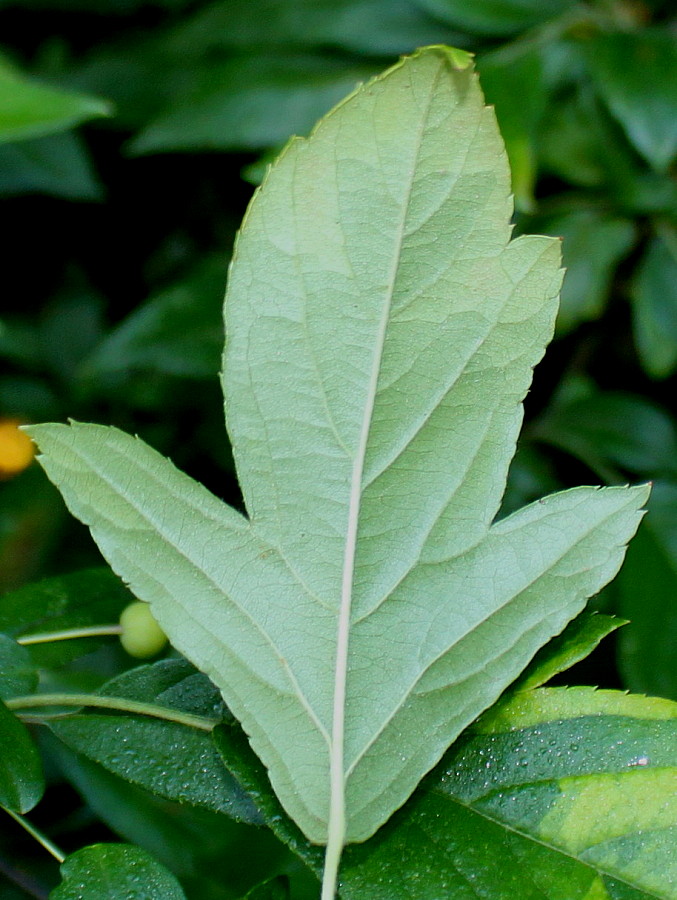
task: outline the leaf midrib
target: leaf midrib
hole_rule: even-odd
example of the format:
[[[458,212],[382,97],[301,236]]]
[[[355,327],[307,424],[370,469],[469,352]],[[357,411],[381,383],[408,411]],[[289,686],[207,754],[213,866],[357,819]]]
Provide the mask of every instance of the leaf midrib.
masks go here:
[[[343,843],[345,839],[346,821],[345,798],[346,776],[344,767],[345,720],[349,640],[353,595],[354,572],[366,453],[373,415],[386,338],[392,307],[403,243],[406,235],[405,226],[410,206],[420,152],[432,101],[439,81],[439,71],[430,86],[425,112],[421,116],[412,159],[406,193],[402,201],[402,210],[393,249],[393,259],[379,325],[357,448],[352,468],[341,586],[341,597],[337,627],[336,654],[330,758],[330,784],[329,835],[333,834]]]

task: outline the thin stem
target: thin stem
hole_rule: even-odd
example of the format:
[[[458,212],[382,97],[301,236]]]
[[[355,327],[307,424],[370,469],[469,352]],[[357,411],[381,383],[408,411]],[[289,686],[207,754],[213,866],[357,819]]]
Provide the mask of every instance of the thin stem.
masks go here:
[[[335,900],[338,881],[338,874],[339,866],[344,844],[344,832],[332,831],[330,828],[325,853],[321,896],[321,900]]]
[[[122,633],[122,627],[118,624],[110,624],[112,625],[94,626],[77,628],[51,632],[39,633],[24,635],[16,638],[16,642],[22,645],[29,645],[80,638],[114,635],[118,635]]]
[[[39,694],[12,698],[5,701],[6,706],[13,710],[52,706],[94,707],[108,709],[149,716],[185,725],[209,732],[218,724],[218,720],[207,718],[152,704],[116,697],[110,697],[93,694]]]
[[[60,864],[65,860],[66,856],[58,847],[36,828],[32,825],[22,816],[3,806],[2,808],[51,854]]]

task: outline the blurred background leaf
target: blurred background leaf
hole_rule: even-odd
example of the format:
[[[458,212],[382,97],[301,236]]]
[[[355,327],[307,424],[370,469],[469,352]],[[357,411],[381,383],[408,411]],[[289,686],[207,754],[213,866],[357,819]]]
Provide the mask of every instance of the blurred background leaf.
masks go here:
[[[628,254],[634,243],[634,230],[631,222],[593,208],[579,208],[546,219],[539,225],[544,232],[562,238],[563,263],[566,269],[566,277],[562,288],[560,308],[557,321],[558,334],[565,334],[584,322],[601,318],[608,301],[616,268]]]
[[[542,23],[574,6],[573,0],[544,0],[538,3],[531,0],[476,0],[472,4],[461,0],[420,0],[422,6],[454,26],[481,35],[505,37]]]
[[[0,430],[35,421],[76,419],[109,423],[139,434],[225,500],[240,505],[217,377],[223,338],[221,302],[233,239],[251,193],[290,134],[304,131],[354,86],[419,45],[445,42],[475,53],[486,96],[495,107],[512,167],[516,233],[540,231],[562,237],[566,275],[556,335],[527,398],[524,429],[500,514],[577,483],[656,482],[648,513],[616,584],[593,602],[596,607],[631,621],[560,678],[677,697],[677,10],[669,0],[18,0],[0,0],[0,200],[5,206],[4,289],[0,315]],[[136,842],[178,875],[189,900],[253,897],[316,897],[315,877],[266,831],[233,822],[223,814],[157,797],[141,787],[142,753],[157,732],[140,725],[138,784],[118,776],[94,737],[112,733],[120,717],[96,711],[71,720],[70,747],[38,729],[48,793],[30,815],[71,852],[86,843]],[[26,633],[115,622],[130,594],[106,569],[87,532],[66,515],[59,497],[27,455],[21,465],[3,467],[0,447],[0,572],[3,691],[98,690],[106,683],[152,690],[113,636],[20,647],[14,639]],[[47,896],[58,882],[58,869],[9,822],[0,839],[0,897]],[[588,632],[562,639],[565,656],[590,649],[616,622],[592,616]],[[182,665],[168,652],[151,671]]]
[[[0,145],[0,196],[8,197],[29,194],[43,194],[73,200],[102,200],[103,189],[93,169],[91,161],[78,136],[68,132],[33,139]]]
[[[592,75],[598,86],[602,98],[623,127],[633,145],[653,167],[660,171],[667,171],[677,152],[677,44],[674,33],[660,29],[644,29],[638,32],[621,32],[596,34],[586,47]]]
[[[328,56],[292,55],[281,51],[274,55],[245,55],[196,69],[188,89],[172,99],[168,109],[160,112],[127,146],[131,154],[197,150],[255,150],[285,142],[291,134],[308,132],[318,118],[353,90],[357,84],[378,72],[379,66],[350,65]]]
[[[90,118],[109,115],[112,110],[107,102],[86,95],[63,91],[23,77],[6,59],[0,56],[0,143],[39,137],[56,132],[64,131]]]
[[[677,699],[677,482],[659,482],[654,485],[648,513],[637,536],[637,541],[630,546],[626,562],[614,588],[619,597],[618,610],[632,622],[632,627],[621,631],[619,643],[619,664],[626,684],[634,691]]]
[[[656,378],[665,378],[674,372],[677,367],[677,227],[667,228],[651,240],[637,268],[632,290],[635,338],[641,361],[648,374]]]

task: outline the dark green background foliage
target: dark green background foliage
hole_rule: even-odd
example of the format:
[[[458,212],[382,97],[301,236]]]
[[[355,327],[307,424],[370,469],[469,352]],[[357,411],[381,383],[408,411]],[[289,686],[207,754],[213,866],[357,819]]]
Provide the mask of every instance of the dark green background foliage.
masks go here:
[[[655,482],[650,509],[618,580],[593,603],[630,620],[568,679],[677,698],[677,88],[677,21],[670,0],[90,0],[0,0],[0,195],[5,208],[4,300],[0,314],[0,416],[32,421],[76,419],[114,424],[141,435],[229,502],[238,502],[216,376],[223,339],[220,310],[229,249],[254,185],[290,133],[306,133],[315,120],[358,83],[422,43],[449,43],[475,52],[485,93],[496,108],[513,168],[516,230],[561,235],[567,272],[556,336],[527,401],[526,422],[505,500],[505,511],[558,488],[581,483]],[[221,810],[207,799],[192,808],[150,793],[141,778],[129,783],[83,755],[76,720],[58,736],[42,734],[48,792],[34,819],[68,850],[118,837],[137,843],[178,874],[189,898],[236,897],[276,897],[314,895],[313,877],[268,832],[257,830],[257,814],[234,782],[218,789],[238,820],[210,827]],[[36,466],[0,485],[0,589],[13,591],[38,579],[99,565],[100,558],[84,529],[66,516],[60,500]],[[16,595],[0,610],[1,628],[9,634],[113,621],[127,598],[105,572],[93,571]],[[41,667],[50,689],[92,690],[131,666],[112,638],[91,652],[92,644],[33,648],[18,668],[30,691],[35,667]],[[59,876],[46,854],[3,822],[0,838],[0,898],[45,897]],[[159,725],[150,739],[171,746],[172,730]]]

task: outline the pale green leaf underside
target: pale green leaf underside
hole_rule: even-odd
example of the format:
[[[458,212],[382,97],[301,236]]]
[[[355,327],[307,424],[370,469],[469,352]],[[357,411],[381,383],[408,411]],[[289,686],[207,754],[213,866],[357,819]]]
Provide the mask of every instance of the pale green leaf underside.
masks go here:
[[[461,57],[435,47],[404,61],[354,94],[319,124],[309,140],[293,140],[271,171],[248,212],[235,252],[226,305],[227,344],[224,365],[227,418],[250,522],[228,508],[145,445],[115,430],[85,425],[35,427],[45,467],[75,514],[89,524],[103,553],[139,597],[149,601],[175,646],[216,682],[267,768],[282,804],[313,842],[325,842],[331,797],[342,793],[329,781],[332,764],[344,773],[348,841],[364,840],[402,803],[462,729],[492,703],[546,641],[560,630],[615,573],[639,520],[646,488],[580,489],[549,497],[492,526],[521,421],[521,401],[552,331],[560,279],[558,242],[536,236],[509,242],[509,173],[492,111],[485,108],[475,77]]]

